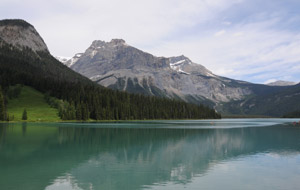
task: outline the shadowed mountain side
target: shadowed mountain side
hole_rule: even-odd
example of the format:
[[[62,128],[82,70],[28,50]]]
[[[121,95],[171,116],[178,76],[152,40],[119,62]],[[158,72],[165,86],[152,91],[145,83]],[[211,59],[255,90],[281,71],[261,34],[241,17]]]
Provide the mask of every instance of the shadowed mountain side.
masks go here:
[[[128,92],[154,96],[173,98],[196,104],[202,103],[214,108],[219,112],[223,114],[252,115],[281,116],[287,113],[289,106],[281,106],[285,104],[294,105],[290,111],[293,111],[298,105],[295,99],[285,100],[277,98],[271,105],[264,106],[265,97],[276,98],[277,94],[285,93],[289,95],[300,97],[300,94],[289,94],[290,89],[296,86],[271,86],[246,82],[232,79],[216,75],[201,65],[193,62],[189,58],[182,55],[173,57],[157,57],[126,44],[125,40],[119,39],[114,39],[109,42],[97,40],[92,43],[90,47],[83,53],[76,54],[73,58],[64,63],[75,71],[80,73],[99,84],[110,88]],[[260,102],[255,100],[263,100]],[[272,111],[277,109],[277,112]]]
[[[189,104],[182,101],[170,100],[171,99],[153,97],[131,94],[105,88],[97,84],[62,64],[49,53],[46,45],[33,27],[25,21],[19,20],[0,20],[0,84],[5,94],[9,87],[18,84],[29,86],[47,95],[63,101],[59,103],[50,103],[50,97],[48,103],[60,110],[59,114],[62,120],[86,120],[90,119],[97,120],[133,120],[137,119],[141,120],[148,119],[183,119],[220,118],[220,114],[217,114],[214,110],[202,105]]]
[[[288,87],[284,87],[284,90],[276,91],[271,92],[273,93],[262,94],[244,99],[245,100],[234,101],[227,103],[225,103],[221,109],[223,110],[223,113],[239,114],[250,115],[265,115],[278,117],[282,116],[291,112],[300,111],[300,84],[292,86]]]
[[[251,89],[238,86],[234,86],[230,84],[232,79],[227,80],[214,74],[203,66],[199,64],[194,63],[188,58],[183,55],[169,58],[163,57],[157,57],[126,44],[125,40],[119,39],[114,39],[109,42],[97,40],[93,42],[89,48],[83,54],[77,54],[71,59],[64,63],[74,70],[104,86],[116,89],[135,93],[139,93],[149,95],[162,96],[181,99],[190,102],[204,102],[209,103],[227,102],[231,100],[239,100],[244,96],[252,93]]]

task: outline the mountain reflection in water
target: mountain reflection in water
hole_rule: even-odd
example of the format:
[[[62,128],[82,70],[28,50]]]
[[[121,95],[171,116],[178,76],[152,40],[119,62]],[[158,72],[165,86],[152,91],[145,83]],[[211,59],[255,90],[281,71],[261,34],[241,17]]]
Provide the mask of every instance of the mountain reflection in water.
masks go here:
[[[70,124],[28,124],[0,124],[0,189],[7,189],[87,189],[137,189],[150,188],[158,184],[162,185],[170,183],[179,184],[190,184],[195,179],[209,174],[212,168],[221,163],[258,154],[269,154],[282,156],[287,155],[299,155],[300,145],[300,129],[289,125],[282,125],[263,127],[229,128],[224,129],[220,128],[205,129],[173,127],[158,127],[154,128],[148,127],[116,127],[106,126],[98,128],[85,125],[74,127]]]

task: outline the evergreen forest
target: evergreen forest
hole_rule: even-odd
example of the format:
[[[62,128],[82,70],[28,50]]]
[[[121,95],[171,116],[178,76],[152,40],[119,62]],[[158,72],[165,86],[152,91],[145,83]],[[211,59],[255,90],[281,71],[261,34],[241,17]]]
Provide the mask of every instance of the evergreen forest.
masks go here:
[[[95,83],[75,72],[59,62],[47,52],[34,52],[28,48],[19,49],[0,40],[0,84],[3,88],[0,92],[0,120],[6,120],[5,108],[7,101],[5,100],[7,95],[14,96],[14,92],[9,91],[9,87],[19,84],[29,86],[45,94],[45,98],[48,103],[59,110],[59,116],[64,120],[86,120],[90,119],[97,120],[133,120],[156,119],[197,119],[218,118],[222,117],[212,109],[203,105],[196,105],[177,100],[150,96],[146,96],[139,94],[131,94],[105,88]]]

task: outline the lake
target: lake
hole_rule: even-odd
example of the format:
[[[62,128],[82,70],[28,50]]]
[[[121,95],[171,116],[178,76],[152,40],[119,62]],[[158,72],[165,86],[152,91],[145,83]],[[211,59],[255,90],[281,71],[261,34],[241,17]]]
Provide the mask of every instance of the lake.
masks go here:
[[[286,190],[299,189],[300,183],[300,125],[295,126],[291,123],[300,119],[224,119],[220,120],[182,120],[108,123],[30,123],[0,124],[0,190],[89,190],[93,189],[114,190],[161,189],[165,190],[184,189],[218,189],[239,190],[243,189],[268,190],[282,189]]]

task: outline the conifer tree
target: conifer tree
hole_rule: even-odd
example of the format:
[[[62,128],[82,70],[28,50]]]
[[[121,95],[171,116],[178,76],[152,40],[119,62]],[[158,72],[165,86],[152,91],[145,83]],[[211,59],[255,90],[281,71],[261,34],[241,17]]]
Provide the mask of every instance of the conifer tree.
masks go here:
[[[3,96],[1,85],[0,88],[0,120],[3,121],[5,120],[6,113],[4,101],[4,94]]]
[[[25,108],[22,115],[22,120],[27,120],[27,113],[26,108]]]
[[[75,120],[76,118],[76,110],[74,104],[71,103],[70,106],[70,118],[68,119]]]
[[[76,120],[82,120],[82,115],[81,106],[79,103],[76,107]]]

